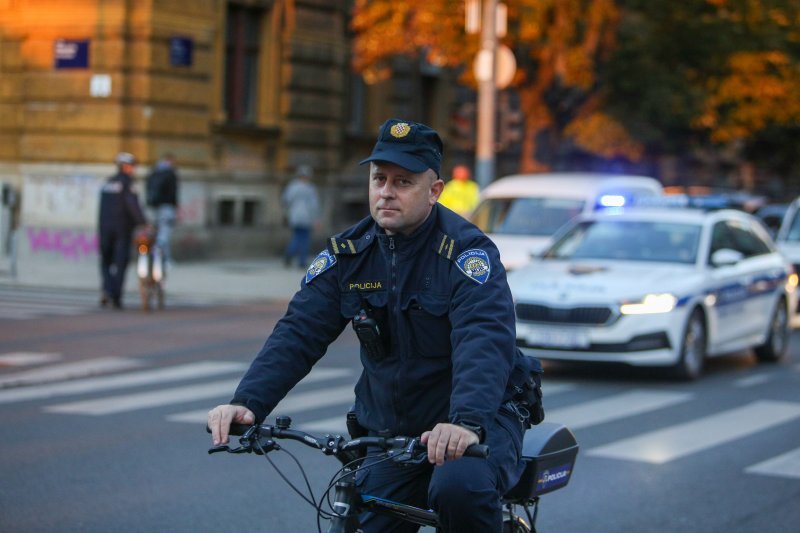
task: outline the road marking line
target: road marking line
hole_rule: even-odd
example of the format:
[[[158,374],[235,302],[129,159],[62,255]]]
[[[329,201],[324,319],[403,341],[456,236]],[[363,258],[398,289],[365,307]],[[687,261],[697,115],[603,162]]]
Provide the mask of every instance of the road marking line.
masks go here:
[[[191,379],[232,372],[243,372],[247,367],[246,363],[204,361],[190,364],[136,372],[126,374],[89,378],[73,381],[44,385],[18,388],[7,390],[0,390],[0,404],[39,399],[44,399],[68,395],[82,394],[107,390],[153,384],[184,379]]]
[[[744,406],[694,420],[618,441],[589,450],[587,454],[591,456],[640,461],[655,464],[661,464],[735,440],[748,436],[796,418],[800,417],[800,404],[796,403],[773,401],[757,401]]]
[[[542,384],[542,391],[543,395],[552,395],[561,393],[569,391],[575,389],[576,385],[574,383],[566,382],[560,382],[554,383],[546,382]]]
[[[757,374],[754,375],[738,379],[733,382],[734,386],[742,388],[750,387],[760,385],[769,382],[774,376],[767,374]]]
[[[296,424],[297,428],[312,433],[318,432],[323,433],[333,433],[337,434],[348,435],[346,424],[346,413],[339,416],[311,421],[307,423],[300,423]]]
[[[561,423],[573,430],[598,424],[629,417],[688,401],[694,397],[692,393],[636,390],[601,399],[591,400],[572,406],[554,409],[547,409],[545,404],[545,420]]]
[[[140,360],[128,358],[111,357],[109,358],[91,359],[50,366],[7,375],[0,378],[0,389],[15,386],[47,383],[85,377],[134,368],[143,364]]]
[[[62,358],[62,353],[38,352],[12,352],[0,355],[0,366],[28,366],[56,361]]]
[[[337,405],[348,406],[354,402],[354,384],[344,386],[328,388],[302,393],[291,393],[272,410],[271,416],[297,413],[324,407],[329,407]],[[208,409],[170,415],[165,418],[170,421],[194,423],[201,423],[207,420]],[[340,417],[344,420],[346,415],[344,408]]]
[[[202,384],[95,399],[48,406],[44,408],[46,412],[80,414],[97,416],[138,410],[179,403],[190,402],[214,397],[229,398],[233,393],[240,382],[240,378],[232,380],[224,380]],[[302,382],[307,383],[350,375],[350,370],[341,368],[321,368],[313,370]],[[318,406],[323,405],[330,400],[322,397]],[[349,385],[352,399],[352,385]]]
[[[232,394],[240,380],[233,379],[163,390],[109,397],[49,406],[44,408],[44,412],[88,415],[99,416],[151,408],[160,406],[228,395]]]
[[[796,449],[746,468],[745,471],[747,473],[800,479],[800,448]]]

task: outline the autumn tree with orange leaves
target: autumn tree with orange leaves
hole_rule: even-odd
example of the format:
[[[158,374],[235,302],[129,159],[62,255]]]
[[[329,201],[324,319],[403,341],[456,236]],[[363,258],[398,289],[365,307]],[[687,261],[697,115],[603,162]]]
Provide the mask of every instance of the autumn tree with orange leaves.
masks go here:
[[[788,156],[793,149],[789,140],[800,139],[800,2],[793,0],[562,0],[507,0],[510,30],[504,41],[515,53],[519,69],[514,83],[525,114],[525,132],[520,171],[547,170],[547,162],[534,159],[543,142],[551,144],[570,142],[581,149],[604,158],[623,157],[635,162],[644,152],[685,154],[699,146],[713,147],[729,142],[739,147],[744,157],[759,158],[757,147],[766,144],[773,160],[782,149]],[[479,46],[477,37],[464,35],[464,0],[356,0],[351,26],[356,34],[353,65],[369,83],[387,78],[392,55],[423,55],[433,64],[463,69],[463,82],[472,83],[470,66]]]
[[[641,155],[641,145],[627,134],[624,126],[603,111],[604,91],[597,72],[613,51],[615,31],[619,13],[613,0],[521,0],[508,2],[510,31],[505,43],[515,51],[519,71],[514,82],[525,114],[525,130],[520,171],[546,171],[547,165],[535,159],[538,140],[549,137],[557,139],[565,136],[587,151],[606,157],[624,156],[634,160]],[[353,65],[368,83],[385,79],[390,75],[389,60],[393,55],[423,55],[433,64],[457,68],[468,67],[479,49],[478,37],[464,34],[464,0],[410,0],[401,2],[357,0],[351,25],[356,34]],[[470,68],[463,68],[463,80],[474,84]]]

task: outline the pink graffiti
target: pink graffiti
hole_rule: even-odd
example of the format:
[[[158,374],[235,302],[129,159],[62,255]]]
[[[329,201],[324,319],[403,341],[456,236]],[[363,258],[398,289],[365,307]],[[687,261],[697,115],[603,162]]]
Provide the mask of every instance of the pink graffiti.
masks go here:
[[[96,254],[98,250],[98,236],[92,232],[64,229],[56,230],[48,228],[27,228],[27,235],[31,253],[42,252],[56,253],[67,259],[77,260],[81,256],[91,256]]]

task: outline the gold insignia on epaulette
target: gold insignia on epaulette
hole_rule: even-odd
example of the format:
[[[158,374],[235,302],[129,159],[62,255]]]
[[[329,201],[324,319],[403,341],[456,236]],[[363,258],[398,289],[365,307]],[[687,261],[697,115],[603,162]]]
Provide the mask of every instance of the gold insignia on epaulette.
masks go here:
[[[390,129],[390,133],[393,137],[398,138],[402,138],[408,135],[411,130],[410,124],[404,122],[400,122],[393,125]]]

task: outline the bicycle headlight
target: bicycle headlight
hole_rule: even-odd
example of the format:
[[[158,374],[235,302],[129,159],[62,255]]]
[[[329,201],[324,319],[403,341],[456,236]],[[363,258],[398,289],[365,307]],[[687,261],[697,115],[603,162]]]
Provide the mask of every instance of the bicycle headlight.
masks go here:
[[[652,314],[667,313],[673,310],[677,302],[677,298],[673,295],[668,293],[663,293],[659,294],[647,294],[641,300],[633,301],[623,301],[620,305],[620,310],[621,314],[626,315]]]

